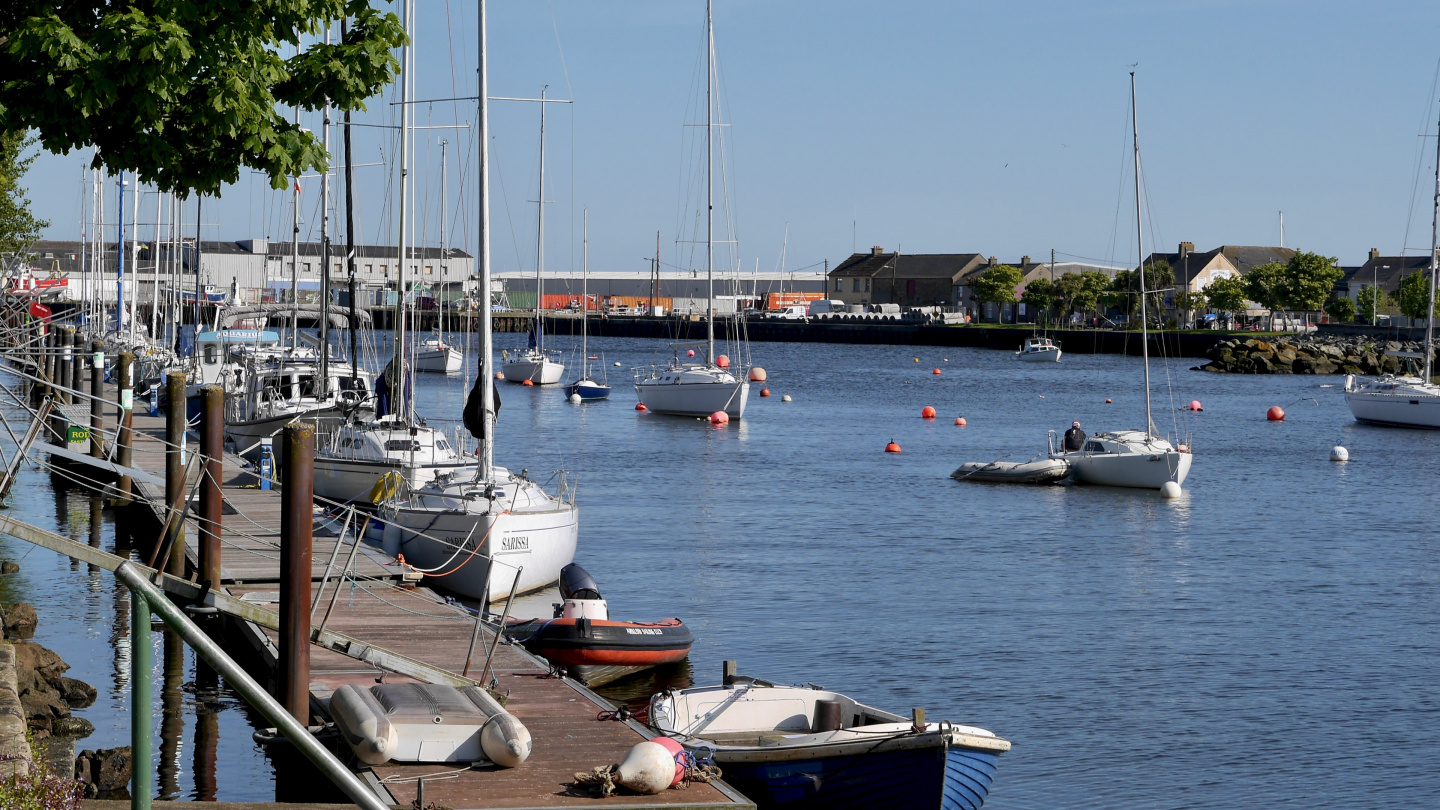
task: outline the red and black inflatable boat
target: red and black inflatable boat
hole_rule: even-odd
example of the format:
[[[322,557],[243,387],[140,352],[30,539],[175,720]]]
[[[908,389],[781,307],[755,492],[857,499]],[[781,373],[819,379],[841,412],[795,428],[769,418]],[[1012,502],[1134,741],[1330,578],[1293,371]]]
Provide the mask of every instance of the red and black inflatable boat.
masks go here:
[[[555,616],[549,619],[511,620],[506,629],[509,636],[587,686],[597,686],[652,667],[679,662],[686,658],[693,644],[693,635],[679,618],[669,618],[654,622],[611,621],[608,617],[608,608],[591,576],[577,565],[571,564],[561,571],[560,589],[564,602],[556,605]]]

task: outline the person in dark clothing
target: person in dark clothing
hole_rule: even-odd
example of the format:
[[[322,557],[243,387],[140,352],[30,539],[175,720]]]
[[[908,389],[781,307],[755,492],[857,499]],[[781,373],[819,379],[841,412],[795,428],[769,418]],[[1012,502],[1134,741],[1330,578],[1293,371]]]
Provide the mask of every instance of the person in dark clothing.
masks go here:
[[[1074,420],[1071,427],[1064,435],[1064,447],[1065,451],[1070,452],[1079,451],[1083,449],[1086,439],[1086,434],[1081,428],[1080,422]]]

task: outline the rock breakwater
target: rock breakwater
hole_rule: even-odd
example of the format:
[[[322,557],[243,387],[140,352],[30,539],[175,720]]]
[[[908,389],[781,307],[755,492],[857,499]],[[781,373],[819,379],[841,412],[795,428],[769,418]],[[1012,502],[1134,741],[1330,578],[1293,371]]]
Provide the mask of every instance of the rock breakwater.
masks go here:
[[[1281,339],[1238,339],[1222,341],[1206,353],[1211,362],[1198,368],[1205,371],[1222,373],[1273,374],[1342,374],[1375,375],[1407,372],[1407,363],[1411,366],[1421,363],[1421,359],[1398,356],[1400,352],[1423,354],[1424,342],[1408,341],[1387,341],[1366,337],[1318,336],[1297,337]]]

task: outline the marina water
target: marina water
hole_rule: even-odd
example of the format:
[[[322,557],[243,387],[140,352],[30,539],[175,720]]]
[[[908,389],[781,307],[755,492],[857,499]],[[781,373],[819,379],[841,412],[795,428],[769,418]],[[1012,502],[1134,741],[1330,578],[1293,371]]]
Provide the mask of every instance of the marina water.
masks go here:
[[[920,347],[756,343],[753,359],[769,371],[769,399],[754,386],[745,420],[717,428],[696,420],[636,414],[628,369],[668,352],[660,341],[591,340],[617,392],[611,401],[572,406],[559,388],[501,387],[497,461],[543,482],[562,467],[578,487],[582,532],[577,560],[597,578],[616,618],[643,620],[679,615],[696,631],[690,676],[702,684],[717,681],[722,659],[737,658],[743,673],[787,683],[814,682],[893,712],[923,706],[930,717],[986,727],[1015,743],[1001,761],[988,808],[1262,806],[1276,808],[1434,806],[1440,769],[1436,673],[1440,658],[1440,540],[1433,526],[1440,509],[1440,434],[1366,427],[1352,422],[1335,377],[1214,375],[1190,371],[1192,360],[1155,361],[1155,421],[1161,432],[1187,434],[1197,456],[1183,498],[1165,502],[1154,493],[1069,486],[1034,488],[957,482],[947,477],[962,461],[1027,460],[1045,448],[1045,434],[1079,420],[1087,431],[1143,427],[1139,359],[1067,352],[1059,365],[1020,364],[1008,352]],[[5,600],[32,600],[40,611],[38,641],[55,649],[101,696],[83,715],[98,727],[82,748],[128,745],[128,600],[112,576],[2,536],[0,557],[22,560],[22,573],[0,580]],[[188,653],[167,741],[175,774],[159,783],[173,798],[272,799],[271,767],[250,739],[253,714],[228,692],[196,714],[193,656]],[[44,474],[28,471],[13,493],[15,516],[83,540],[90,536],[90,497],[80,489],[57,493]],[[417,410],[436,425],[456,421],[471,379],[421,377]],[[552,593],[517,599],[519,615],[548,614]],[[652,682],[617,684],[616,696],[637,698]],[[1336,443],[1350,449],[1348,464],[1326,460]],[[96,542],[114,548],[109,511]],[[497,348],[520,348],[523,335],[500,334]],[[156,635],[156,695],[162,694],[160,635]],[[1271,404],[1287,408],[1284,423],[1264,420]],[[1203,414],[1177,410],[1193,399],[1204,403]],[[881,452],[892,438],[904,453]],[[941,418],[918,418],[928,404]]]

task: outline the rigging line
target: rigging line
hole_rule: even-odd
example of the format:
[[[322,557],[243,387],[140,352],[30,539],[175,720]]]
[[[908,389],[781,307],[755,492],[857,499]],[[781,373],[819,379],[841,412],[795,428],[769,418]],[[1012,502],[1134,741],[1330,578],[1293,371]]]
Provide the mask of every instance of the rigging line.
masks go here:
[[[508,201],[508,194],[503,177],[502,163],[498,158],[498,149],[492,145],[490,165],[494,167],[496,176],[500,183],[502,192],[502,203],[505,209],[507,222],[512,240],[512,245],[515,252],[517,270],[522,267],[521,256],[518,245],[518,238],[515,231],[514,220]],[[495,144],[495,136],[491,135],[491,143]],[[482,291],[487,297],[490,291]],[[537,307],[540,302],[537,296]]]
[[[1130,123],[1129,104],[1128,99],[1123,111],[1122,137],[1121,142],[1122,146],[1120,166],[1120,179],[1117,188],[1116,207],[1112,230],[1106,252],[1109,257],[1106,261],[1107,264],[1115,265],[1115,254],[1118,238],[1119,224],[1124,203],[1124,192],[1126,184],[1129,180],[1126,169],[1131,158],[1129,147],[1129,129]]]
[[[1422,137],[1416,141],[1416,152],[1414,160],[1415,170],[1412,182],[1412,188],[1408,207],[1401,255],[1405,255],[1413,222],[1415,206],[1424,161],[1428,154],[1425,137],[1429,128],[1430,114],[1434,108],[1437,89],[1440,85],[1440,59],[1437,59],[1436,67],[1421,123]]]

